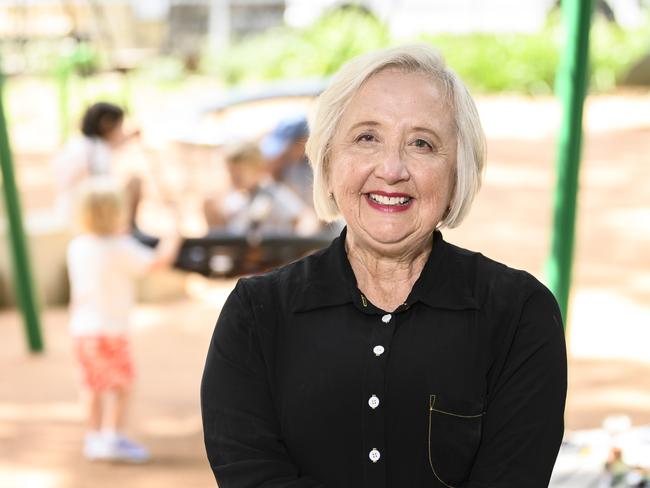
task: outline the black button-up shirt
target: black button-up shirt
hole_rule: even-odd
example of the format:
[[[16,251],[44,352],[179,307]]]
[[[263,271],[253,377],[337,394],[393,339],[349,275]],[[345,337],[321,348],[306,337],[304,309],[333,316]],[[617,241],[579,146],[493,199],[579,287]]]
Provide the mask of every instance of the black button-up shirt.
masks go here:
[[[210,345],[201,390],[205,442],[210,463],[221,488],[285,487],[372,488],[454,487],[477,488],[546,488],[563,434],[563,414],[566,391],[566,351],[560,313],[552,294],[528,273],[506,267],[483,256],[448,244],[436,231],[430,257],[405,303],[392,312],[377,309],[359,290],[344,248],[345,231],[325,250],[267,274],[240,280],[223,307]]]

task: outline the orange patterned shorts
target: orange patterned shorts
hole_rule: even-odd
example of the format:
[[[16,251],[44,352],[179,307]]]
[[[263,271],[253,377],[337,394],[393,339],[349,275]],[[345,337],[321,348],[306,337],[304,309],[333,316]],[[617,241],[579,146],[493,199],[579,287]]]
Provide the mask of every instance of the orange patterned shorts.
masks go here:
[[[83,385],[93,391],[101,391],[126,388],[130,387],[133,381],[134,372],[127,338],[122,336],[82,336],[74,338],[74,351],[76,358],[80,365],[81,380]]]

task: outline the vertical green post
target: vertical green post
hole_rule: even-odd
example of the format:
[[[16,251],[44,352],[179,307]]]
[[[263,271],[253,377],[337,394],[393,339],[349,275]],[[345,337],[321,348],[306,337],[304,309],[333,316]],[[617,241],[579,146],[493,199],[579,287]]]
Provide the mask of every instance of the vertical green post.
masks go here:
[[[11,256],[13,260],[14,281],[16,286],[16,292],[19,304],[22,310],[29,347],[32,352],[38,352],[43,350],[43,344],[40,327],[40,319],[34,291],[26,241],[23,225],[19,196],[14,175],[10,146],[3,101],[3,77],[0,71],[0,164],[2,172],[3,193],[10,239]]]
[[[578,179],[581,154],[583,107],[587,89],[588,71],[589,32],[591,22],[592,0],[562,0],[562,17],[566,36],[556,83],[556,87],[563,107],[563,115],[557,149],[557,179],[554,203],[554,216],[551,253],[547,266],[547,275],[550,287],[558,301],[566,324],[568,313],[568,306],[573,256]]]

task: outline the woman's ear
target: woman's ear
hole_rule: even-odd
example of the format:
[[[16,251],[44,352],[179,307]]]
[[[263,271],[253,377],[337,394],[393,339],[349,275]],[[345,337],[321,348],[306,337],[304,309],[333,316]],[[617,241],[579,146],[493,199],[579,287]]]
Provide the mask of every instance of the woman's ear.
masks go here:
[[[450,194],[447,206],[441,218],[441,222],[446,220],[450,212],[454,202],[457,191],[458,184],[457,181],[457,173],[458,172],[454,171],[453,180],[453,185]]]

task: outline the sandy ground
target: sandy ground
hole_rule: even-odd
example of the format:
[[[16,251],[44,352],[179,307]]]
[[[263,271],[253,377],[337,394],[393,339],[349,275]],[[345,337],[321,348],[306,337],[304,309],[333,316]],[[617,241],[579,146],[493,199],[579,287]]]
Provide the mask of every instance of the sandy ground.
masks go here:
[[[79,452],[83,429],[66,327],[67,312],[63,307],[44,311],[45,354],[34,356],[27,354],[19,316],[14,310],[0,312],[0,488],[169,487],[202,487],[215,486],[202,447],[198,392],[202,364],[213,325],[232,282],[208,282],[195,277],[188,280],[188,297],[172,303],[139,305],[134,315],[134,348],[139,374],[131,415],[131,433],[150,447],[154,461],[142,467],[86,463]],[[576,257],[568,336],[571,351],[569,396],[566,417],[568,429],[598,428],[607,415],[622,413],[630,415],[634,424],[650,423],[650,186],[650,95],[637,93],[593,98],[588,104],[584,161],[582,169]],[[480,109],[489,141],[489,160],[484,187],[469,218],[460,229],[445,232],[447,239],[543,277],[543,266],[549,247],[556,133],[560,110],[554,100],[499,97],[480,100]],[[17,158],[21,181],[31,181],[34,189],[43,184],[38,171],[47,155],[25,152]],[[49,205],[49,198],[44,191],[34,191],[27,198],[35,208]]]

